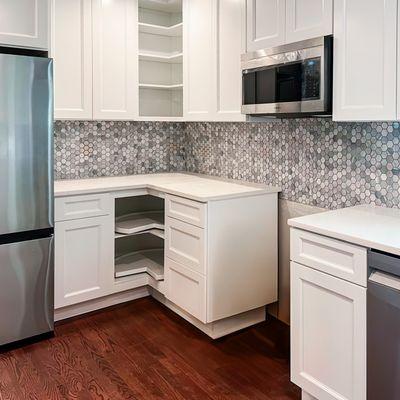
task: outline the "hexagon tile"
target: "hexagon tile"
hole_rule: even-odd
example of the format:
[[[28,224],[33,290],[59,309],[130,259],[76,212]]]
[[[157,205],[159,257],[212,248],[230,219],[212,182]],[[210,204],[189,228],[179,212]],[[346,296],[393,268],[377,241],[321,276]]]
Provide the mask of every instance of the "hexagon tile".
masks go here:
[[[184,170],[231,178],[282,186],[281,198],[312,205],[329,208],[337,208],[366,203],[400,208],[400,128],[398,122],[360,123],[336,123],[329,119],[315,119],[296,119],[278,120],[256,123],[183,123],[149,122],[57,121],[55,125],[55,174],[57,179],[68,179]]]
[[[376,123],[336,123],[329,119],[314,119],[297,119],[275,120],[259,123],[189,123],[185,125],[186,139],[186,169],[190,171],[281,186],[283,190],[281,194],[282,198],[306,204],[329,208],[339,208],[364,203],[368,203],[400,208],[400,132],[399,123],[380,122]]]
[[[124,175],[183,170],[185,166],[184,157],[184,135],[180,124],[159,122],[91,121],[55,121],[55,179],[73,179],[108,176]]]

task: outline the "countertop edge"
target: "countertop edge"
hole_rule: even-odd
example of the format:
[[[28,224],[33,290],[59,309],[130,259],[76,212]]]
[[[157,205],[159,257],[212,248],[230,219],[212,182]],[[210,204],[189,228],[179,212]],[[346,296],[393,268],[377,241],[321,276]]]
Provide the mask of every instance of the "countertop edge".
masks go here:
[[[400,256],[400,248],[391,246],[385,245],[381,243],[361,238],[356,236],[348,235],[327,229],[317,227],[307,224],[296,221],[296,218],[288,220],[288,225],[291,227],[300,229],[332,238],[343,241],[363,247],[367,248],[371,248],[382,251],[392,254]]]

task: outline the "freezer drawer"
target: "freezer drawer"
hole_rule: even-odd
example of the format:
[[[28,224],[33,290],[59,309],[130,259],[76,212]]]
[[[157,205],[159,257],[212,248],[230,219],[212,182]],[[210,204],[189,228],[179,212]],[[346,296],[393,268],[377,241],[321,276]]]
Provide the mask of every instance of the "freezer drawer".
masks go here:
[[[53,237],[0,245],[0,280],[1,284],[0,297],[0,346],[23,339],[52,331],[54,327],[53,317],[54,311],[53,301],[54,285],[53,271],[54,267],[53,254]]]
[[[52,60],[45,58],[0,54],[0,188],[0,235],[4,234],[45,229],[53,226],[53,112],[52,83]]]

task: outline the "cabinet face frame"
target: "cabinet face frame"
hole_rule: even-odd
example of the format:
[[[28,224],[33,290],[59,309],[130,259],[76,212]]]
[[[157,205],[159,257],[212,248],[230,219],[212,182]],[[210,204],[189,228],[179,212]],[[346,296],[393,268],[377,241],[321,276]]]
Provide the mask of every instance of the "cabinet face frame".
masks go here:
[[[366,400],[366,288],[345,281],[291,261],[291,380],[306,392],[320,400]],[[323,299],[316,297],[312,300],[317,313],[322,299],[326,303],[329,295],[330,309],[337,309],[347,302],[353,309],[345,316],[339,313],[333,315],[328,313],[326,317],[334,319],[333,323],[325,326],[318,320],[318,335],[321,341],[329,342],[341,349],[335,354],[329,354],[329,361],[326,360],[327,354],[322,355],[316,350],[314,354],[307,348],[307,328],[312,338],[316,336],[313,326],[313,309],[305,309],[306,297],[312,295],[312,291],[324,295]],[[320,357],[325,357],[324,362],[329,362],[331,367],[336,371],[336,376],[329,379],[339,378],[337,382],[326,382],[322,373],[318,376],[319,365],[311,365],[313,361],[318,364]],[[343,357],[350,356],[352,366],[351,371],[346,377],[350,381],[343,383],[339,376],[343,379],[343,370],[350,368]],[[352,329],[351,337],[343,337],[343,331],[349,328],[349,317]],[[338,393],[338,388],[346,386],[347,392]],[[332,332],[331,328],[334,323],[337,332]],[[336,337],[341,342],[335,343]],[[308,287],[309,293],[304,292]]]
[[[18,14],[10,16],[11,20],[9,23],[14,23],[13,18],[18,19],[18,24],[26,26],[30,17],[34,19],[29,22],[31,22],[33,30],[32,32],[18,32],[17,26],[15,31],[0,31],[0,44],[5,46],[22,47],[27,47],[35,49],[48,50],[49,46],[49,28],[50,0],[24,0],[33,2],[34,12],[19,13],[18,7],[17,5],[19,0],[2,0],[4,9],[15,6],[14,12]]]

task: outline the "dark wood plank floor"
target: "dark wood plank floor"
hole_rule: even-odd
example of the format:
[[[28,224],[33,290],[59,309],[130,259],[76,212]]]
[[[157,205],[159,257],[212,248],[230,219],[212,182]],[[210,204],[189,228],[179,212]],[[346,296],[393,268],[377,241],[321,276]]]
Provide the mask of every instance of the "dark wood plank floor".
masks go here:
[[[210,339],[153,299],[145,298],[120,306],[112,308],[58,325],[55,338],[12,351],[0,355],[0,399],[36,399],[40,400],[55,399],[183,399],[254,399],[279,400],[300,399],[299,390],[289,382],[288,344],[288,328],[274,320],[215,341]]]

